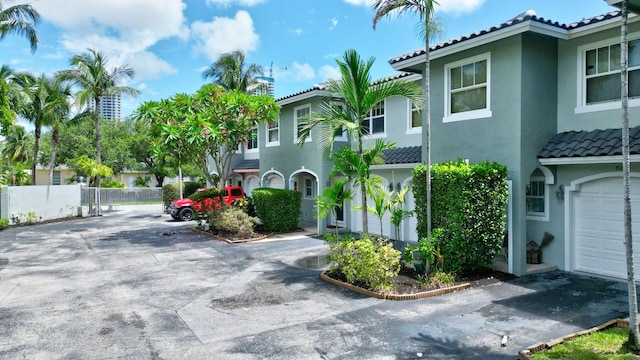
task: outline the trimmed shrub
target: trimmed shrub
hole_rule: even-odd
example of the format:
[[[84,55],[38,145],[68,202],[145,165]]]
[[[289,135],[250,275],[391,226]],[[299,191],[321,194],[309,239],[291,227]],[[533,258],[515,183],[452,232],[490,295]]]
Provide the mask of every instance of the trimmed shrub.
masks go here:
[[[207,185],[203,182],[199,181],[193,181],[189,182],[184,182],[183,185],[183,195],[184,197],[188,197],[193,194],[200,188],[203,188]]]
[[[506,207],[508,200],[507,168],[501,164],[485,162],[477,164],[466,164],[463,160],[432,165],[432,227],[442,229],[437,245],[443,258],[443,271],[458,274],[491,266],[494,257],[502,247],[506,218]],[[429,236],[426,232],[426,166],[418,166],[413,171],[413,190],[416,206],[419,238],[425,238]]]
[[[126,185],[124,183],[114,180],[102,180],[100,183],[100,187],[103,188],[125,188]]]
[[[179,198],[179,184],[167,184],[162,187],[163,198],[163,202],[166,208],[167,207],[172,203],[170,202]]]
[[[9,219],[3,219],[5,218],[1,219],[0,220],[0,230],[5,230],[8,226],[10,222]]]
[[[250,238],[256,236],[253,230],[255,225],[259,222],[258,218],[249,216],[241,209],[237,207],[229,206],[210,212],[209,213],[209,222],[214,229],[224,233],[235,234],[243,238]]]
[[[301,212],[301,203],[302,193],[297,191],[268,188],[259,188],[252,191],[253,200],[257,215],[269,231],[280,232],[290,231],[296,229],[300,220]]]
[[[373,237],[367,234],[362,234],[359,240],[347,234],[343,239],[334,234],[324,236],[325,240],[330,244],[330,250],[327,257],[330,262],[330,270],[340,272],[348,282],[374,291],[388,291],[393,290],[391,279],[398,274],[401,268],[401,252],[394,249],[392,244],[383,238]]]

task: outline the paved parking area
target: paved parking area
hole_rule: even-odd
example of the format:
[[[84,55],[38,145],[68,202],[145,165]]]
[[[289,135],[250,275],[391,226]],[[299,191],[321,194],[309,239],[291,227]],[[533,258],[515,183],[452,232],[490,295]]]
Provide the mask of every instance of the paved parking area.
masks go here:
[[[103,217],[11,229],[0,233],[0,359],[260,359],[514,359],[518,351],[527,346],[599,324],[616,317],[626,317],[627,301],[625,283],[556,272],[520,278],[510,283],[502,283],[422,300],[396,302],[367,298],[330,285],[318,278],[320,270],[300,266],[300,259],[323,255],[328,250],[321,240],[300,236],[277,241],[236,244],[223,243],[188,230],[193,223],[173,222],[170,217],[123,210]],[[499,345],[503,335],[510,336],[506,348]]]

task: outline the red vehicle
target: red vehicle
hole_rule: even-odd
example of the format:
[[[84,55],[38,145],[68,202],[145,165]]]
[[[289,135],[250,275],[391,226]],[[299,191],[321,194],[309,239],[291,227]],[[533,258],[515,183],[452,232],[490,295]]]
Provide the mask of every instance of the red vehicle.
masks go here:
[[[177,199],[172,201],[168,209],[169,214],[176,220],[190,221],[190,220],[194,219],[196,213],[204,211],[210,211],[221,206],[220,204],[216,204],[214,200],[210,198],[206,198],[201,201],[195,201],[188,198],[184,198],[182,199]],[[241,186],[227,186],[222,189],[223,193],[223,200],[226,205],[230,205],[237,199],[245,197],[245,194]],[[196,191],[202,191],[212,189],[210,188],[201,188]]]

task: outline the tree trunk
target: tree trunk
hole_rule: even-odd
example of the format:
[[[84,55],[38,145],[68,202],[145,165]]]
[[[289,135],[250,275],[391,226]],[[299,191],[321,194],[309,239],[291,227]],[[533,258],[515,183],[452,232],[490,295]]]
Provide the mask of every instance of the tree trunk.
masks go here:
[[[432,229],[431,184],[431,139],[430,108],[430,58],[429,49],[430,45],[429,36],[429,27],[430,17],[428,11],[425,17],[425,82],[424,86],[425,92],[425,104],[424,108],[425,116],[423,117],[425,120],[425,128],[426,168],[426,182],[427,232],[427,236],[431,236]]]
[[[629,138],[628,83],[628,51],[627,32],[628,0],[622,1],[622,10],[621,15],[622,19],[621,32],[621,92],[622,114],[622,142],[623,164],[624,204],[624,227],[626,259],[628,283],[629,319],[630,332],[629,333],[629,344],[635,350],[640,349],[640,335],[638,327],[638,310],[634,268],[633,257],[632,218],[632,214],[630,194],[630,179]]]
[[[58,127],[55,123],[52,127],[52,149],[50,161],[49,166],[49,185],[53,185],[53,174],[55,163],[57,148],[57,147],[59,140],[59,136]]]
[[[363,178],[363,180],[360,184],[361,192],[361,196],[362,208],[361,210],[363,219],[362,222],[363,228],[361,232],[365,234],[368,233],[368,219],[367,206],[366,191],[366,187],[365,183]]]
[[[39,149],[39,145],[41,134],[41,129],[40,124],[36,123],[34,131],[35,136],[34,149],[34,154],[33,154],[31,170],[32,171],[31,176],[31,185],[36,185],[36,168],[38,156]]]

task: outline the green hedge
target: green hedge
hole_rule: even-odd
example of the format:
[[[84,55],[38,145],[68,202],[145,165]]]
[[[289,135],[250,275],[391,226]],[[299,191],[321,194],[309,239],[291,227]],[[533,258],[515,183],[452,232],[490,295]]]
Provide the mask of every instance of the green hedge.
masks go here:
[[[301,203],[302,193],[298,191],[267,188],[259,188],[252,191],[253,200],[257,215],[269,231],[282,232],[296,229],[300,220],[301,212]]]
[[[188,182],[184,182],[183,185],[183,194],[185,198],[188,197],[193,194],[196,193],[197,189],[206,187],[206,183],[199,181],[192,181]]]
[[[180,195],[179,194],[179,184],[175,183],[177,184],[167,184],[162,187],[163,198],[163,202],[166,208],[167,207],[171,204],[171,201],[178,199]]]
[[[432,229],[442,228],[438,243],[439,249],[444,258],[444,271],[458,274],[473,270],[491,266],[494,257],[502,247],[506,218],[506,207],[508,200],[507,168],[501,164],[485,162],[477,164],[467,164],[463,161],[459,161],[432,165]],[[427,237],[426,226],[426,167],[422,165],[413,170],[413,190],[418,227],[419,238]]]

